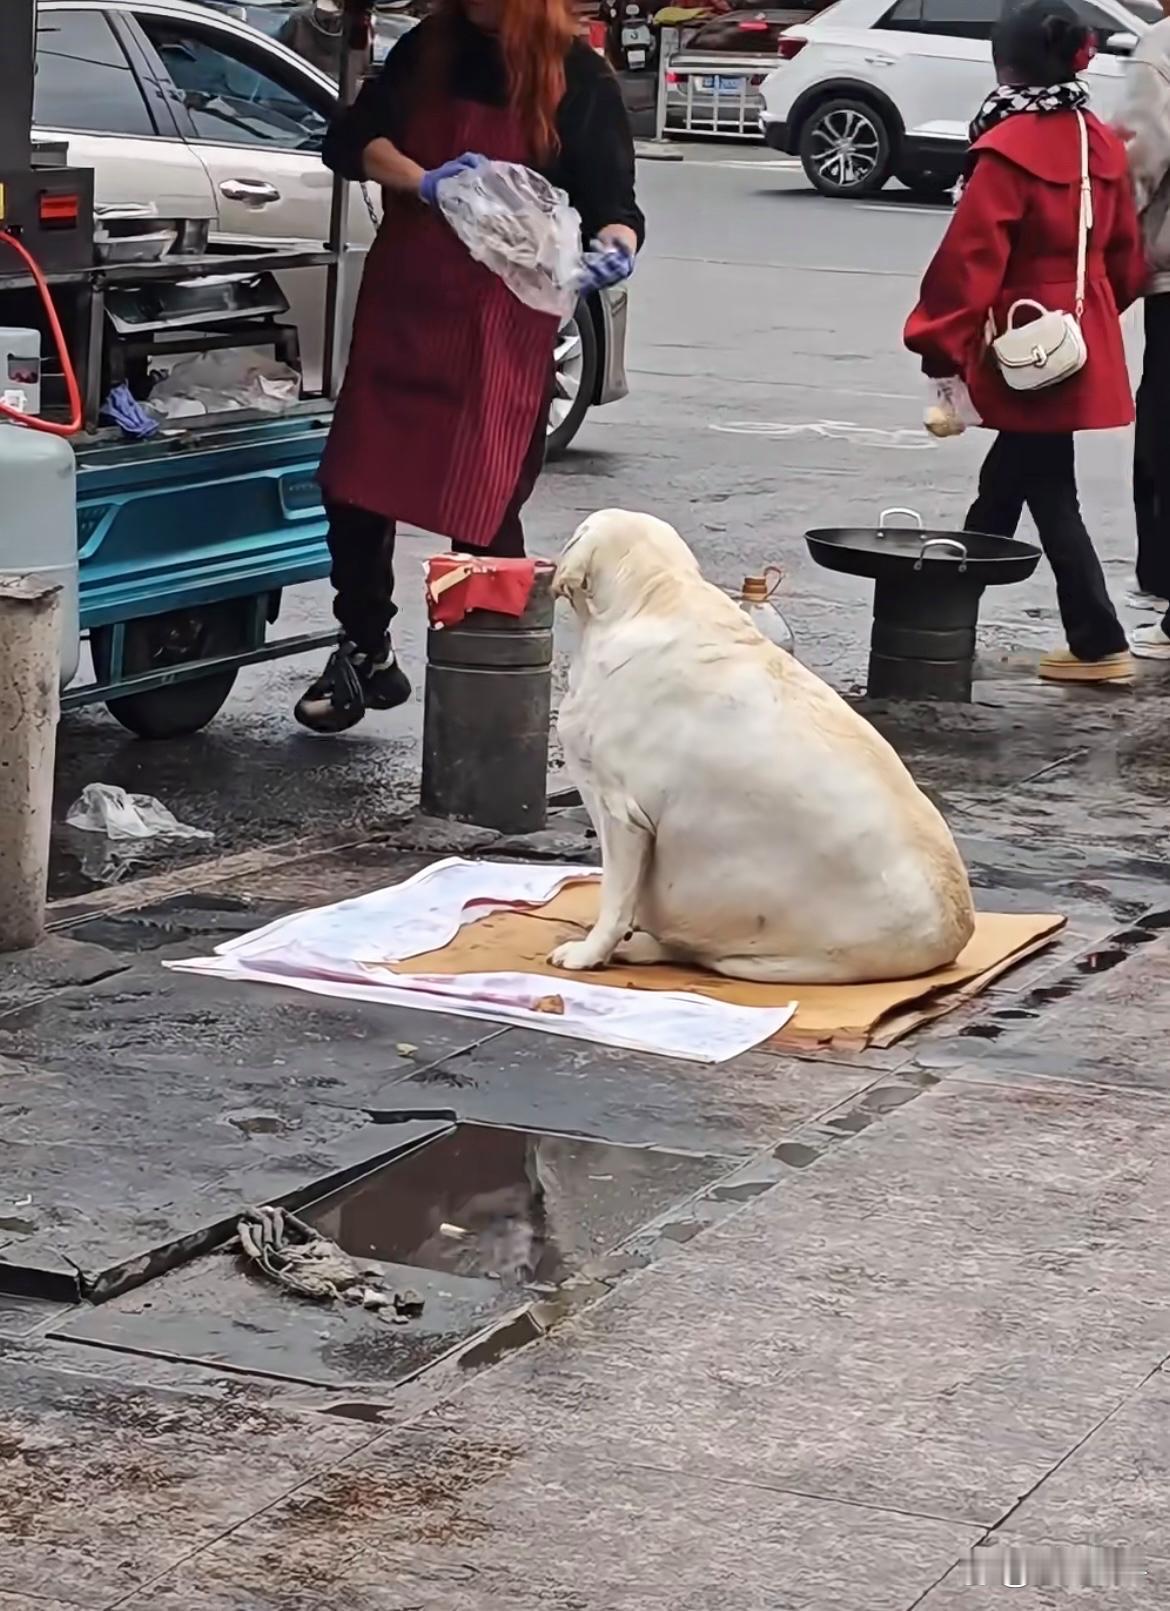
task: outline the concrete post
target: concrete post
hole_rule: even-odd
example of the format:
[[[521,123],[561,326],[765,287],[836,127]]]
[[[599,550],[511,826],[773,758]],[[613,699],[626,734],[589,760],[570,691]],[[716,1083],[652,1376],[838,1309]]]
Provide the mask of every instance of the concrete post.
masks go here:
[[[56,731],[59,712],[61,590],[26,577],[0,577],[0,953],[33,947],[43,935],[47,889]]]

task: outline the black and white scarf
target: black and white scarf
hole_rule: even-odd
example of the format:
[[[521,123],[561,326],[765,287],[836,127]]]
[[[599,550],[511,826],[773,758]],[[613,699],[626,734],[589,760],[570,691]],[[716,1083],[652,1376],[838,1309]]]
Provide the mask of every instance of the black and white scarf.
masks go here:
[[[1080,81],[1074,80],[1043,87],[999,85],[987,97],[969,128],[972,143],[1010,117],[1023,113],[1049,114],[1083,109],[1088,103],[1088,90]]]

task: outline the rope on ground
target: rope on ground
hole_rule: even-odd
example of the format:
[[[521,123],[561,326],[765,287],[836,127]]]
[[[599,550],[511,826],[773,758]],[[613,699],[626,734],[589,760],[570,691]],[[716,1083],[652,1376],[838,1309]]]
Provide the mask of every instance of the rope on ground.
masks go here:
[[[364,1269],[344,1251],[290,1211],[266,1206],[247,1209],[236,1224],[243,1255],[271,1280],[293,1294],[318,1302],[346,1301],[374,1310],[393,1309],[392,1319],[399,1324],[422,1313],[423,1301],[414,1291],[388,1291],[382,1283],[379,1270]]]

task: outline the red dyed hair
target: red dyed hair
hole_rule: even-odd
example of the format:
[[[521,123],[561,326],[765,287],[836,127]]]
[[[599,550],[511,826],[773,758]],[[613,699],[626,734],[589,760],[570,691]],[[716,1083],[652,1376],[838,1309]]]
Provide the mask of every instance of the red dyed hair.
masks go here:
[[[558,149],[556,114],[566,89],[565,61],[570,47],[581,30],[567,0],[504,0],[498,37],[508,77],[509,92],[536,157],[544,161]],[[462,12],[461,0],[443,0],[439,10],[451,16]]]

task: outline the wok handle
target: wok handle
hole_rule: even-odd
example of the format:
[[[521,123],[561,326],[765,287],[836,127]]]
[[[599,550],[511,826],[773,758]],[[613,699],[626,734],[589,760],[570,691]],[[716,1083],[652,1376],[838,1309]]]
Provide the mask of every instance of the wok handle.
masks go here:
[[[882,535],[886,528],[886,524],[891,516],[902,516],[914,522],[920,532],[924,530],[924,522],[920,514],[913,509],[897,507],[884,510],[879,516],[878,534]]]
[[[938,538],[926,538],[922,543],[918,559],[914,567],[916,571],[922,571],[924,559],[931,550],[944,550],[950,553],[957,553],[961,561],[959,568],[960,572],[965,571],[967,567],[968,551],[965,545],[960,541],[954,539]]]

